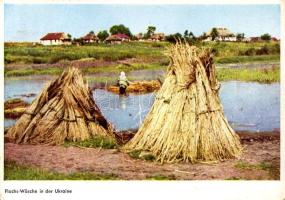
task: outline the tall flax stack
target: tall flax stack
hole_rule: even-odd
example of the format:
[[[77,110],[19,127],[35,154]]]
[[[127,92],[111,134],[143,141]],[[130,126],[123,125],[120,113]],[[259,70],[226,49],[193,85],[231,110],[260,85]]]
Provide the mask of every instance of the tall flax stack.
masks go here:
[[[224,115],[218,92],[220,86],[215,76],[215,67],[213,63],[212,57],[209,51],[199,49],[193,46],[179,42],[177,44],[170,47],[167,52],[171,62],[167,74],[165,81],[159,91],[152,107],[134,138],[125,145],[124,149],[129,150],[140,150],[149,151],[156,157],[157,161],[166,162],[172,162],[183,161],[188,162],[211,161],[221,160],[238,157],[241,153],[242,148],[238,136],[230,126]]]
[[[103,117],[92,96],[91,90],[89,89],[88,85],[84,80],[79,70],[75,68],[70,68],[70,69],[62,73],[62,75],[51,83],[48,87],[46,87],[20,118],[12,128],[8,131],[7,136],[12,139],[17,143],[44,144],[62,144],[65,140],[74,141],[80,141],[88,139],[96,135],[111,136],[111,126]]]

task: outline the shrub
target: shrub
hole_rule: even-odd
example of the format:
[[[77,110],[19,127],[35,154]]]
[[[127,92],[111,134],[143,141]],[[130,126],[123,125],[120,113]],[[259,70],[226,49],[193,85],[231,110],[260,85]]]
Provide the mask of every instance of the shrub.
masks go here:
[[[256,52],[254,48],[251,48],[247,49],[244,53],[244,55],[248,56],[252,56],[256,54]]]
[[[269,53],[269,49],[266,45],[264,46],[260,49],[256,50],[256,55],[268,55]]]
[[[154,43],[153,42],[152,47],[158,48],[162,48],[164,46],[162,44],[158,43]]]

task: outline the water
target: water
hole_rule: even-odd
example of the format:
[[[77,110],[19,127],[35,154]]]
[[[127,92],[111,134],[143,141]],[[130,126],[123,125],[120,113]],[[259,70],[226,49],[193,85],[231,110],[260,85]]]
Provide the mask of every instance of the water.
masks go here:
[[[155,98],[155,94],[151,93],[138,95],[130,94],[128,96],[116,95],[110,92],[103,90],[96,90],[93,92],[93,96],[96,102],[104,116],[111,122],[116,130],[121,130],[134,129],[138,128],[140,124],[143,120],[148,112],[153,103]]]
[[[220,91],[220,97],[224,108],[224,112],[227,118],[230,122],[235,130],[265,131],[270,131],[274,129],[280,129],[280,83],[268,84],[262,84],[253,82],[247,83],[249,82],[228,81],[223,83]]]
[[[252,82],[228,81],[230,82],[222,82],[220,93],[220,97],[223,105],[225,114],[232,127],[236,130],[259,131],[271,131],[275,129],[280,129],[280,83],[268,84],[263,84]],[[138,128],[152,105],[155,97],[154,93],[137,95],[131,94],[127,96],[120,96],[100,89],[93,91],[93,95],[104,116],[112,123],[116,130],[125,130]],[[49,77],[37,76],[38,77],[29,78],[5,79],[5,100],[12,98],[21,98],[30,103],[35,97],[22,97],[21,95],[32,93],[38,94],[44,86],[46,82],[53,77]],[[5,119],[5,127],[11,126],[16,120]]]

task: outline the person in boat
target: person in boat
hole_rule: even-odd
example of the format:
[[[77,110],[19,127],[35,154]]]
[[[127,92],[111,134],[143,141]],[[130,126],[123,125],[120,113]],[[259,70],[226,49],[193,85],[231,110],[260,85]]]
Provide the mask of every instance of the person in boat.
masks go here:
[[[122,71],[120,74],[118,81],[119,91],[120,94],[126,94],[126,90],[129,85],[129,82],[125,74],[126,73]]]

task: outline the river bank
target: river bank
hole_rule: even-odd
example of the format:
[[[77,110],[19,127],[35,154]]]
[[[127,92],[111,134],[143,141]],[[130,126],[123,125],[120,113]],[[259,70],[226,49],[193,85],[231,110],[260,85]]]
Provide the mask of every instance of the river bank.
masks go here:
[[[8,180],[12,179],[17,180],[41,180],[72,179],[89,180],[108,179],[131,180],[143,180],[147,179],[156,180],[280,180],[280,133],[276,131],[274,132],[259,133],[239,132],[243,148],[243,154],[239,159],[226,161],[215,163],[199,163],[195,164],[185,163],[161,164],[156,162],[132,157],[128,154],[120,152],[118,149],[110,149],[92,148],[69,146],[70,147],[58,146],[28,145],[21,145],[5,142],[5,179]]]

